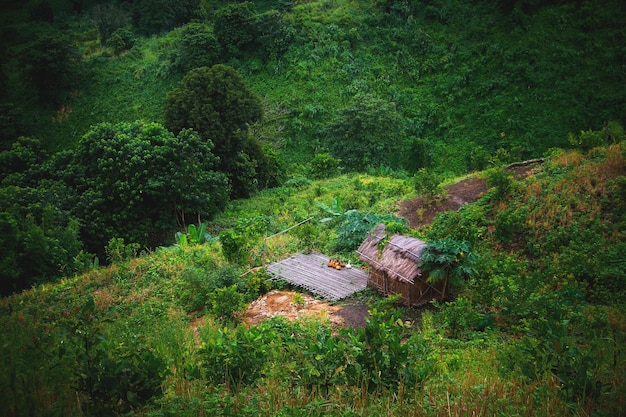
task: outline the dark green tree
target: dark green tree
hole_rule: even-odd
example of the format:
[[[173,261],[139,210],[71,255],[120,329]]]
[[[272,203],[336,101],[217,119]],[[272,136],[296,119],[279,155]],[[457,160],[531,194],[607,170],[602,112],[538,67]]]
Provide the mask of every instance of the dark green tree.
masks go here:
[[[400,116],[396,109],[395,103],[387,101],[369,94],[359,94],[354,97],[350,106],[340,111],[339,117],[328,129],[329,145],[335,157],[341,159],[345,167],[351,170],[364,170],[368,168],[382,166],[397,167],[399,161],[406,146],[401,140],[400,129]]]
[[[27,137],[19,137],[16,141],[12,143],[11,148],[6,151],[0,153],[0,182],[4,186],[12,185],[23,186],[34,186],[37,175],[37,167],[45,161],[48,156],[42,144],[38,139]]]
[[[107,46],[113,48],[115,54],[119,54],[124,51],[131,49],[134,45],[136,41],[136,36],[130,28],[119,28],[113,32],[107,42]]]
[[[133,20],[135,25],[141,33],[150,34],[159,33],[163,31],[170,30],[175,26],[175,0],[140,0],[134,4]]]
[[[275,10],[269,11],[255,16],[256,35],[255,41],[263,52],[262,53],[263,58],[267,59],[279,57],[284,54],[295,37],[295,30],[291,25],[284,23],[283,14]]]
[[[108,3],[110,4],[99,4],[93,7],[91,11],[91,17],[94,24],[97,29],[100,36],[100,42],[102,45],[106,45],[109,39],[114,32],[126,25],[128,18],[128,14],[121,7]]]
[[[192,20],[200,15],[201,0],[174,0],[174,22],[175,26],[179,26],[191,22]]]
[[[212,153],[212,142],[198,138],[198,134],[189,129],[181,130],[176,137],[159,124],[135,122],[115,124],[104,123],[95,126],[80,140],[70,167],[67,171],[67,179],[81,195],[76,210],[85,223],[83,234],[86,245],[95,252],[102,250],[108,240],[114,237],[122,237],[128,241],[150,246],[162,243],[162,232],[167,231],[167,237],[177,228],[184,228],[185,224],[201,221],[201,216],[210,217],[223,209],[228,199],[229,191],[226,175],[215,171],[217,159]]]
[[[214,24],[214,30],[218,40],[224,51],[231,55],[243,50],[252,45],[257,35],[255,12],[253,3],[247,1],[239,3],[232,3],[217,11]]]
[[[259,179],[256,174],[259,160],[254,153],[249,154],[250,140],[247,127],[262,118],[262,109],[260,100],[248,87],[239,73],[231,67],[219,64],[210,68],[203,67],[192,70],[183,78],[177,87],[168,94],[165,107],[165,122],[168,129],[175,133],[187,128],[191,128],[198,132],[203,139],[214,143],[213,153],[220,158],[219,170],[227,174],[233,186],[233,196],[240,197],[248,195],[255,187]]]
[[[139,31],[145,34],[151,34],[158,33],[169,30],[189,22],[194,18],[198,16],[201,3],[200,0],[139,0],[134,2],[133,7],[133,22]]]
[[[83,72],[81,55],[68,36],[60,32],[54,30],[32,41],[18,58],[23,69],[21,74],[25,84],[33,89],[34,93],[41,103],[58,104],[63,101],[64,97],[70,90],[79,87]]]
[[[173,65],[181,72],[186,73],[192,69],[202,67],[209,67],[219,62],[220,54],[220,46],[215,35],[208,25],[194,22],[185,25],[178,29],[178,39],[174,42],[172,56]]]
[[[79,237],[79,221],[67,209],[62,207],[63,200],[72,202],[72,192],[66,188],[64,184],[47,180],[42,182],[36,187],[7,186],[0,189],[0,249],[2,253],[0,264],[0,294],[4,295],[27,288],[34,284],[44,282],[74,271],[74,261],[83,247]]]

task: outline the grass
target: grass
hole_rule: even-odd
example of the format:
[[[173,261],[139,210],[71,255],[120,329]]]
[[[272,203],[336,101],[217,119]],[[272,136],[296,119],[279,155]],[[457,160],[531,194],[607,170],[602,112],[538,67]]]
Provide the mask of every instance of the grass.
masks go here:
[[[378,337],[391,337],[401,331],[404,343],[413,343],[408,364],[423,377],[415,387],[372,385],[364,372],[359,379],[348,378],[359,348],[357,331],[332,333],[332,339],[324,339],[326,325],[313,320],[290,324],[278,319],[242,329],[216,319],[207,311],[190,309],[197,294],[213,272],[227,266],[218,241],[198,246],[180,246],[159,249],[135,258],[0,299],[0,312],[4,318],[0,338],[4,354],[0,360],[0,386],[7,395],[2,414],[87,415],[82,373],[90,369],[83,353],[103,361],[99,372],[106,375],[107,354],[122,360],[144,360],[134,352],[148,351],[164,361],[158,395],[129,413],[150,416],[173,415],[189,416],[222,415],[366,416],[515,415],[588,415],[597,411],[618,415],[623,391],[623,352],[618,346],[624,335],[624,313],[620,307],[593,306],[580,309],[549,292],[550,285],[528,271],[532,265],[509,267],[503,255],[482,261],[483,268],[495,277],[486,283],[477,279],[463,294],[465,305],[450,304],[405,316],[412,324],[378,323]],[[301,217],[313,215],[314,245],[323,249],[333,233],[315,221],[328,214],[319,211],[314,202],[349,201],[352,194],[364,199],[358,209],[387,211],[397,201],[414,195],[403,179],[352,174],[316,181],[302,188],[266,190],[251,200],[236,201],[208,228],[217,231],[232,227],[267,232],[250,235],[248,257],[252,266],[260,259],[264,235],[292,226]],[[543,296],[559,310],[572,312],[572,331],[556,340],[580,348],[569,361],[587,358],[596,361],[589,374],[604,388],[599,395],[568,396],[559,375],[540,367],[532,378],[522,372],[529,358],[520,341],[536,341],[531,356],[551,360],[553,341],[544,342],[538,333],[553,308],[540,303]],[[524,193],[540,198],[558,188],[569,195],[589,182],[579,180],[600,176],[592,191],[602,192],[601,181],[610,181],[623,170],[622,148],[614,146],[585,155],[569,151],[556,155],[545,172],[553,172],[528,183]],[[207,343],[230,352],[219,361],[260,360],[249,365],[262,367],[258,379],[250,383],[220,383],[204,364],[212,351],[203,348]],[[302,232],[296,229],[266,242],[267,259],[278,259],[303,250]],[[495,314],[502,327],[476,331],[465,309]],[[316,373],[325,361],[338,361],[336,381],[328,386],[321,385]],[[137,378],[149,378],[150,362],[130,362]],[[246,274],[238,285],[264,281],[262,272]],[[324,341],[318,355],[327,359],[313,362],[309,353],[320,339]],[[606,336],[617,343],[589,351],[588,343],[598,344]],[[563,220],[548,208],[540,208],[541,218]],[[369,292],[360,301],[375,305],[379,297]],[[229,337],[227,345],[214,344],[219,337]],[[94,351],[85,351],[85,341],[94,342]],[[526,294],[524,301],[515,302],[516,293]],[[259,228],[257,219],[262,219],[268,229]],[[511,198],[506,205],[511,208],[517,201]],[[589,204],[588,209],[596,213],[597,206]],[[586,342],[579,345],[579,332]],[[515,308],[505,315],[503,308]]]

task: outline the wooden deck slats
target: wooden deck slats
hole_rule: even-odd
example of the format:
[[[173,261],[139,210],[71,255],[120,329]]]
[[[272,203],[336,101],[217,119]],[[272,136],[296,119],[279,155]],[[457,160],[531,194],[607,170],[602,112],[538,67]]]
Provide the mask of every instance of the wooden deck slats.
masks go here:
[[[305,289],[328,300],[335,301],[347,297],[356,292],[364,290],[367,286],[368,272],[358,268],[345,268],[338,270],[326,266],[330,258],[319,253],[306,254],[300,254],[268,266],[267,270],[274,278],[285,280],[291,284]]]

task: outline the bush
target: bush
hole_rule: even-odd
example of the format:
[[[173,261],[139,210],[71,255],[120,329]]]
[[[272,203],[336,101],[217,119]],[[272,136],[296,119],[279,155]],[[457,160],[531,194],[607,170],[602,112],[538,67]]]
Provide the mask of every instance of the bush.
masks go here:
[[[256,381],[261,376],[268,357],[268,347],[264,340],[264,329],[260,327],[253,327],[247,330],[245,326],[239,326],[234,330],[227,328],[216,328],[208,325],[206,329],[201,335],[202,341],[201,348],[206,375],[210,383],[217,384],[222,384],[230,391],[236,391]]]
[[[423,168],[422,168],[413,177],[415,191],[424,199],[424,202],[428,205],[433,204],[436,200],[438,195],[443,194],[443,189],[440,184],[440,178],[433,171]]]
[[[136,256],[138,251],[140,247],[138,243],[130,243],[126,244],[123,238],[111,238],[105,248],[107,259],[110,263],[120,263],[131,259]]]
[[[214,292],[210,294],[209,301],[211,307],[210,310],[215,317],[223,321],[230,322],[238,322],[242,314],[246,309],[246,305],[244,301],[244,295],[239,292],[236,284],[227,287],[219,288]]]
[[[296,177],[298,178],[293,178],[288,180],[284,183],[284,187],[300,189],[308,187],[312,184],[311,180],[305,177]]]
[[[318,179],[328,178],[332,177],[337,174],[340,166],[341,160],[333,158],[330,154],[326,153],[316,154],[314,158],[308,163],[310,172],[313,178]]]
[[[83,406],[89,415],[104,415],[125,413],[135,408],[143,406],[152,398],[162,393],[161,384],[167,374],[166,363],[162,358],[157,357],[146,344],[144,337],[137,337],[123,341],[111,340],[103,332],[103,323],[111,320],[108,310],[103,312],[96,308],[94,298],[90,296],[81,307],[76,309],[70,324],[58,332],[61,340],[55,343],[59,359],[72,361],[72,366],[75,371],[76,381],[76,389],[86,397],[78,397],[85,400]]]
[[[505,198],[508,197],[513,188],[513,175],[509,172],[502,168],[496,168],[489,171],[488,182],[491,187],[495,188],[492,197],[495,201],[504,201]]]
[[[255,16],[254,3],[247,1],[239,3],[230,4],[217,11],[215,17],[214,30],[217,38],[224,51],[229,54],[237,56],[239,51],[243,50],[253,42],[257,35],[257,31],[255,23]]]
[[[115,54],[119,54],[130,49],[135,45],[136,39],[135,35],[131,29],[124,28],[120,28],[113,32],[107,42],[107,45],[112,48]]]
[[[247,250],[249,245],[247,237],[243,234],[231,229],[220,232],[219,239],[222,246],[222,252],[225,258],[230,262],[237,264],[241,264],[245,263]]]
[[[220,47],[216,37],[211,29],[208,25],[200,23],[190,23],[177,30],[178,37],[172,46],[172,62],[175,68],[181,72],[186,73],[192,69],[202,67],[210,67],[218,63],[220,58]]]

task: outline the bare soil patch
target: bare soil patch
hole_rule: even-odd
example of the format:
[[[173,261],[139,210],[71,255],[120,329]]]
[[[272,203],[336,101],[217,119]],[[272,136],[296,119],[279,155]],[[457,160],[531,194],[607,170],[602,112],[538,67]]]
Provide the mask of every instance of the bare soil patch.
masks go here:
[[[457,210],[463,205],[469,203],[474,202],[484,195],[488,188],[487,184],[482,180],[475,177],[471,177],[446,187],[445,192],[446,198],[443,198],[431,204],[427,204],[422,197],[419,197],[399,203],[399,216],[407,219],[410,227],[415,228],[431,223],[437,214],[447,211]]]
[[[429,224],[433,221],[437,214],[448,211],[457,210],[464,204],[475,202],[483,196],[488,189],[487,183],[483,180],[476,177],[469,177],[457,183],[448,186],[444,188],[446,197],[432,204],[427,204],[422,197],[417,197],[413,199],[405,201],[399,203],[399,207],[398,216],[408,219],[409,227],[414,228]],[[512,172],[515,179],[520,180],[535,174],[536,170],[540,169],[541,165],[542,159],[537,159],[523,162],[518,164],[513,164],[506,168],[508,172]]]
[[[300,293],[290,290],[272,290],[251,303],[243,318],[243,322],[248,325],[255,325],[266,319],[280,315],[292,321],[304,318],[313,318],[325,321],[335,327],[364,327],[366,318],[368,314],[368,305],[357,300],[349,301],[344,305],[336,305],[317,299],[310,295]]]
[[[279,290],[272,290],[251,303],[243,318],[244,323],[251,325],[257,324],[266,319],[281,315],[291,321],[306,317],[313,317],[321,320],[330,322],[333,326],[344,326],[345,322],[337,312],[342,308],[336,305],[332,305],[324,301],[317,299],[312,296],[293,291]]]

